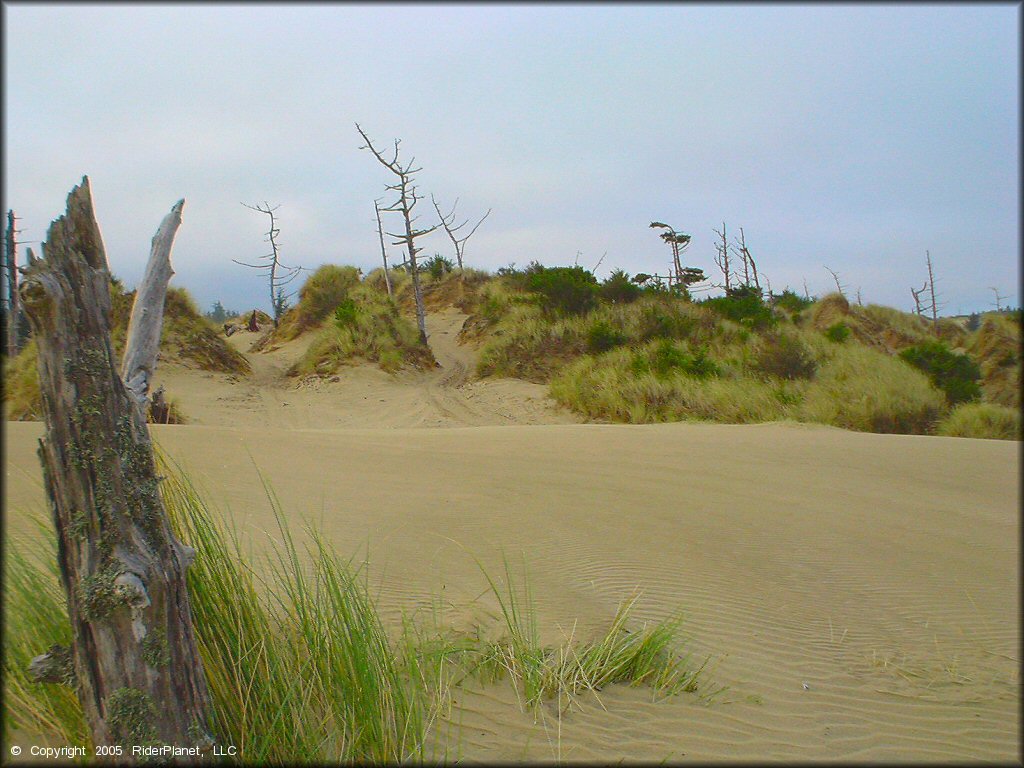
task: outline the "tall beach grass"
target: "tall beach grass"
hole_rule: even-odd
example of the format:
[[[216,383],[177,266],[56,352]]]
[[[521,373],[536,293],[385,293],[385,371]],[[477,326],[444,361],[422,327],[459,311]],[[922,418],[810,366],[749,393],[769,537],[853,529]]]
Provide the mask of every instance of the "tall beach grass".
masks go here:
[[[470,634],[454,634],[439,621],[422,627],[406,617],[400,631],[387,631],[369,594],[365,571],[340,558],[315,529],[308,529],[308,543],[300,549],[272,489],[266,489],[278,524],[264,567],[258,567],[228,519],[208,508],[186,475],[161,456],[162,495],[174,528],[198,553],[188,577],[193,623],[210,690],[217,741],[238,747],[237,762],[265,764],[447,760],[449,752],[438,752],[438,721],[451,714],[452,690],[458,686],[493,684],[504,678],[516,687],[524,712],[554,698],[562,715],[580,692],[615,683],[649,684],[657,697],[693,691],[709,702],[716,693],[701,667],[693,667],[678,637],[679,617],[637,627],[630,614],[635,600],[621,606],[604,635],[591,642],[571,636],[557,646],[540,646],[536,612],[526,581],[517,588],[506,564],[504,587],[483,572],[500,605],[503,619],[495,633],[484,627]],[[30,557],[25,541],[11,541],[4,567],[4,605],[9,627],[4,664],[4,734],[46,743],[89,744],[89,736],[74,692],[63,685],[33,683],[25,673],[30,659],[57,643],[67,645],[71,639],[65,600],[56,575],[54,533],[42,520]]]

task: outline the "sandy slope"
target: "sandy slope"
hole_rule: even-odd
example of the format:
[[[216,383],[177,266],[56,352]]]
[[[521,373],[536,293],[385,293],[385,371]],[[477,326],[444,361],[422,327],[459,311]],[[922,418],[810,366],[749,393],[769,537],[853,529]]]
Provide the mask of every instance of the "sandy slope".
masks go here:
[[[155,428],[156,440],[187,468],[211,500],[230,512],[258,549],[273,525],[254,462],[271,482],[289,514],[321,526],[343,554],[368,555],[371,583],[387,621],[426,608],[441,595],[445,619],[458,628],[497,628],[494,600],[480,597],[487,586],[474,557],[495,577],[504,556],[526,564],[547,641],[571,631],[589,638],[606,627],[619,602],[639,589],[638,619],[660,618],[682,609],[695,656],[712,656],[710,680],[729,688],[706,706],[690,694],[652,704],[649,689],[610,686],[558,722],[553,709],[539,719],[520,713],[507,686],[458,695],[437,735],[452,757],[487,760],[1020,760],[1018,443],[917,436],[858,434],[818,426],[503,424],[491,403],[510,408],[526,391],[513,381],[505,399],[491,391],[474,399],[457,366],[468,353],[442,340],[444,327],[431,328],[441,370],[415,379],[352,369],[321,390],[252,390],[250,384],[199,378],[189,401],[181,396],[196,424]],[[26,535],[22,509],[42,505],[35,441],[41,424],[8,423],[8,535]],[[269,356],[259,377],[278,378],[285,358]],[[541,400],[530,419],[566,417]],[[447,342],[460,320],[451,312]],[[253,418],[227,426],[242,412]]]
[[[467,316],[452,308],[427,316],[428,338],[440,367],[432,372],[403,371],[393,376],[372,365],[345,366],[331,380],[312,377],[300,380],[284,376],[287,369],[313,340],[310,333],[266,353],[248,353],[256,335],[241,331],[227,340],[247,356],[253,368],[253,376],[242,377],[169,367],[157,371],[157,381],[164,384],[170,397],[177,399],[191,424],[226,426],[274,426],[283,428],[380,427],[432,427],[579,422],[578,418],[549,399],[545,386],[516,380],[476,381],[471,375],[475,368],[476,351],[458,344],[456,337]]]

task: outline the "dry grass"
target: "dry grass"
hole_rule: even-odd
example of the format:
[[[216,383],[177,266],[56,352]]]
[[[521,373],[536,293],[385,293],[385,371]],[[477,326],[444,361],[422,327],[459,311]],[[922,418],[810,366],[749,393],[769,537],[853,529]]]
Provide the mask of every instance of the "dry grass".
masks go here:
[[[279,326],[272,335],[272,341],[288,341],[324,323],[337,306],[347,299],[352,289],[360,283],[360,271],[357,267],[326,264],[317,268],[306,280],[299,292],[299,299],[296,305],[284,313],[279,322]]]
[[[289,375],[331,375],[342,365],[362,360],[376,363],[385,371],[393,373],[407,366],[424,369],[434,366],[435,362],[432,352],[421,344],[418,330],[411,320],[401,315],[392,301],[369,285],[359,285],[348,291],[350,314],[345,322],[332,317],[321,328],[304,354],[289,370]]]
[[[933,387],[925,375],[900,360],[878,351],[858,344],[836,345],[830,360],[821,366],[815,379],[808,387],[797,413],[800,420],[828,424],[848,429],[871,432],[927,434],[946,410],[945,399],[942,393]]]
[[[981,365],[982,377],[980,383],[984,401],[1014,409],[1021,409],[1021,328],[1019,322],[1010,317],[993,314],[985,317],[977,331],[967,337],[964,343],[965,350]]]
[[[947,436],[988,439],[1021,440],[1021,414],[1019,409],[990,403],[964,403],[953,409],[946,418],[939,423],[935,434]]]
[[[158,358],[158,364],[171,362],[202,370],[247,375],[251,370],[246,358],[228,344],[207,320],[200,315],[192,298],[184,288],[172,287],[167,292]],[[32,420],[41,418],[42,406],[37,370],[38,352],[34,339],[30,339],[15,359],[4,365],[4,390],[5,418],[13,420]],[[134,291],[125,293],[119,281],[111,279],[111,338],[115,359],[119,359],[123,352],[131,309],[135,295]],[[177,418],[184,419],[179,409],[172,401]]]

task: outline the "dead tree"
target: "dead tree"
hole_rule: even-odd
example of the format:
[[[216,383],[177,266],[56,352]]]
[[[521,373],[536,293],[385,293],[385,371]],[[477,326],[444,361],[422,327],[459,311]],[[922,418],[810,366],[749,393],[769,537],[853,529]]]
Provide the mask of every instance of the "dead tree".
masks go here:
[[[370,139],[357,122],[355,126],[366,144],[359,149],[368,149],[379,162],[399,180],[394,184],[386,185],[387,189],[396,193],[397,198],[391,205],[380,210],[387,212],[397,212],[402,214],[404,225],[404,232],[399,234],[387,232],[388,236],[396,238],[393,244],[405,246],[407,250],[407,262],[411,273],[418,327],[422,344],[427,345],[425,313],[416,256],[422,249],[415,244],[417,239],[436,230],[440,224],[424,229],[417,229],[413,226],[417,218],[412,213],[418,201],[422,198],[417,194],[413,176],[422,169],[414,166],[414,158],[404,165],[400,161],[399,153],[400,139],[394,139],[394,156],[388,161],[373,145]]]
[[[452,226],[456,218],[456,209],[459,201],[457,197],[448,216],[443,215],[435,198],[431,194],[431,200],[443,227],[455,249],[459,271],[463,273],[463,256],[466,242],[470,239],[490,213],[492,209],[488,210],[465,236],[461,238],[457,238],[455,233],[468,224],[468,219],[457,226]]]
[[[928,271],[928,282],[931,298],[931,312],[933,323],[933,330],[938,336],[937,312],[938,306],[936,297],[935,286],[932,264],[930,257],[930,252],[926,250],[926,260]]]
[[[33,661],[29,671],[40,681],[74,684],[95,745],[121,745],[128,761],[134,745],[160,744],[209,750],[213,743],[209,728],[211,711],[205,677],[192,625],[185,573],[196,552],[174,538],[160,495],[145,408],[156,360],[167,283],[172,273],[169,257],[184,201],[176,203],[154,236],[150,258],[133,307],[122,371],[117,374],[111,343],[111,305],[108,268],[87,177],[68,196],[66,213],[50,225],[40,259],[28,266],[19,292],[37,343],[45,429],[38,451],[58,542],[57,557],[72,629],[72,649],[55,646]]]
[[[756,264],[746,245],[744,230],[740,226],[740,235],[734,247],[734,251],[742,260],[744,267],[744,284],[749,287],[751,284],[750,280],[751,272],[753,273],[753,285],[760,292],[760,284]]]
[[[915,304],[915,313],[920,316],[924,316],[925,308],[921,301],[921,296],[928,288],[928,283],[926,282],[920,289],[916,290],[912,287],[910,288]]]
[[[393,298],[393,290],[389,272],[386,249],[384,239],[384,231],[380,213],[379,200],[374,200],[380,245],[382,256],[385,284],[389,298]]]
[[[837,290],[840,295],[845,297],[845,287],[841,283],[839,277],[835,271],[826,266],[824,267],[832,276],[837,288]]]
[[[7,228],[5,234],[5,260],[7,289],[6,316],[7,328],[6,353],[9,360],[17,355],[19,347],[19,332],[20,308],[18,298],[18,282],[16,229],[15,224],[16,218],[13,210],[9,210],[7,217]]]
[[[1002,301],[1009,297],[1001,295],[996,287],[989,287],[989,290],[993,291],[995,298],[994,304],[997,312],[1002,312]]]
[[[725,222],[723,220],[723,227],[721,231],[712,229],[721,240],[720,244],[716,243],[715,247],[717,254],[715,258],[715,262],[722,272],[724,277],[724,288],[728,296],[731,288],[731,268],[729,258],[729,248],[727,238],[727,231]]]
[[[277,238],[280,231],[277,227],[274,213],[281,205],[270,207],[268,203],[264,202],[263,206],[241,203],[244,207],[268,215],[270,219],[270,225],[267,235],[267,240],[271,245],[271,252],[258,258],[265,263],[259,264],[252,264],[232,259],[235,263],[259,270],[265,270],[268,274],[268,280],[274,328],[277,328],[286,305],[286,301],[292,294],[285,295],[282,288],[295,279],[301,270],[301,267],[292,267],[284,265],[280,260],[279,245]]]

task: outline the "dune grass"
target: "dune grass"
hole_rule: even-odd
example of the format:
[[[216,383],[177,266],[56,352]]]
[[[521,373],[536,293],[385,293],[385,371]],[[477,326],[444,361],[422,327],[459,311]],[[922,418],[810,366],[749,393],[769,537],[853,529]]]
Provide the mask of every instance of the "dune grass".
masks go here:
[[[835,345],[832,358],[822,366],[814,380],[808,387],[796,413],[800,420],[831,425],[847,429],[881,433],[929,434],[946,410],[946,399],[929,381],[926,376],[901,360],[860,344],[848,345]]]
[[[252,370],[244,356],[228,344],[199,312],[190,294],[181,287],[170,287],[166,295],[160,345],[160,363],[172,361],[203,370],[246,375]],[[42,404],[37,371],[38,349],[31,337],[13,360],[4,359],[4,382],[3,393],[5,418],[12,420],[34,420],[42,417]],[[126,334],[135,292],[126,292],[118,279],[111,278],[110,288],[111,304],[111,344],[115,359],[120,360],[126,341]],[[175,403],[177,424],[186,419]]]
[[[393,373],[406,366],[429,368],[435,363],[431,350],[420,343],[418,328],[412,321],[399,313],[394,302],[371,286],[359,285],[350,290],[347,298],[332,309],[333,314],[317,333],[307,350],[289,370],[290,375],[328,375],[335,372],[342,365],[355,360],[374,362],[387,372]]]
[[[570,637],[558,647],[539,645],[536,612],[526,584],[526,600],[520,598],[506,563],[505,592],[483,571],[501,607],[504,623],[498,640],[486,640],[484,630],[456,636],[439,624],[424,630],[405,618],[398,636],[387,631],[369,594],[365,572],[340,558],[315,529],[308,529],[309,543],[300,551],[273,491],[266,488],[278,525],[265,568],[256,568],[230,521],[209,509],[191,482],[177,467],[160,457],[163,499],[175,530],[199,553],[187,575],[194,628],[213,703],[213,727],[220,743],[238,746],[238,761],[261,764],[390,762],[436,760],[436,725],[450,707],[454,687],[491,684],[506,676],[515,685],[524,711],[554,697],[567,708],[578,693],[614,683],[649,684],[658,697],[693,691],[709,702],[718,691],[706,681],[705,667],[692,668],[678,638],[679,617],[632,629],[632,600],[621,606],[604,637],[586,643]],[[4,563],[4,604],[8,625],[4,683],[4,733],[47,743],[90,744],[76,696],[66,686],[31,683],[25,672],[30,659],[56,643],[69,644],[70,632],[64,598],[56,576],[54,532],[39,517],[41,530],[29,558],[24,542],[12,542]]]
[[[296,305],[287,310],[279,320],[279,324],[273,335],[274,341],[287,341],[295,338],[302,333],[318,326],[325,321],[339,304],[348,298],[350,293],[360,282],[360,271],[357,267],[325,264],[317,268],[306,280],[299,291],[299,299]]]
[[[1021,440],[1021,414],[1019,409],[990,403],[964,403],[953,409],[938,425],[935,431],[937,435],[988,439]]]

